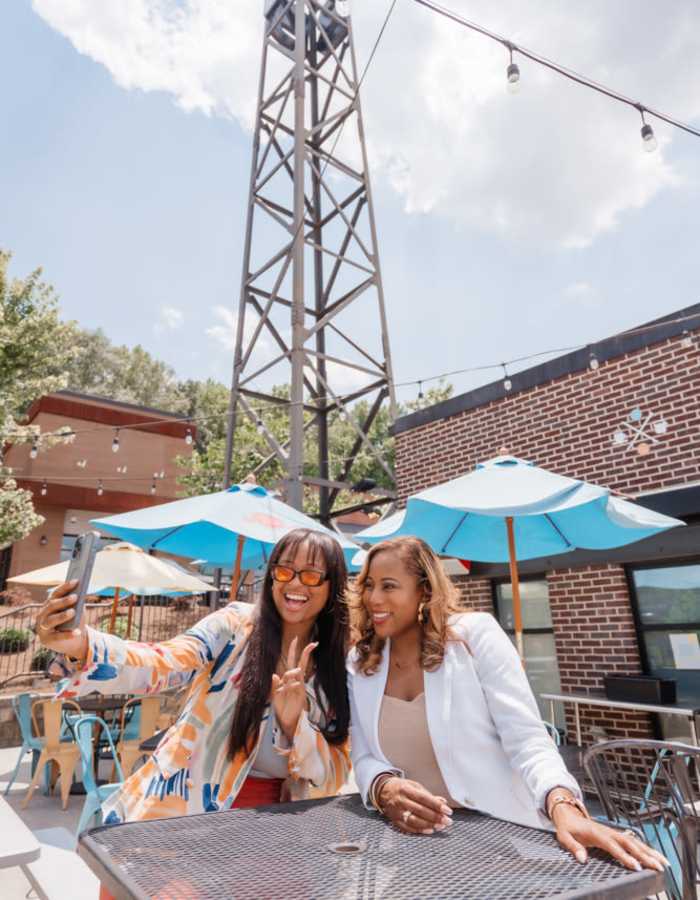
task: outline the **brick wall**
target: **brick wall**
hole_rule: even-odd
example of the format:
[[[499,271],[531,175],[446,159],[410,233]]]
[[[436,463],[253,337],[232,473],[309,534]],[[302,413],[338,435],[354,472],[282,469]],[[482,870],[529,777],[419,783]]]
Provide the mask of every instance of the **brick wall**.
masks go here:
[[[465,412],[396,435],[396,474],[400,498],[469,471],[478,462],[495,456],[503,446],[512,454],[563,474],[602,484],[626,494],[700,481],[700,356],[696,344],[686,349],[680,336],[605,363],[595,370],[576,373]],[[612,435],[636,406],[666,419],[668,430],[645,458],[612,444]]]
[[[611,673],[638,674],[642,669],[624,570],[617,565],[558,570],[548,573],[549,598],[562,690],[574,692],[585,692],[603,689],[603,675]],[[652,737],[651,719],[648,715],[581,706],[580,715],[584,744],[591,741],[590,729],[593,725],[604,728],[610,737]],[[574,709],[567,706],[567,733],[574,735]]]
[[[478,578],[465,575],[459,575],[452,578],[459,591],[461,601],[466,608],[475,611],[494,613],[493,600],[491,582],[487,579]]]
[[[504,448],[512,454],[559,473],[605,485],[627,495],[700,481],[700,358],[697,331],[691,344],[680,335],[603,363],[596,369],[574,373],[396,435],[396,470],[399,499],[467,472],[479,461],[495,456]],[[639,673],[641,667],[626,581],[621,567],[607,566],[549,572],[550,599],[562,688],[566,690],[594,690],[602,688],[602,677],[606,672]],[[666,420],[667,430],[644,456],[613,444],[612,436],[636,406]],[[589,707],[581,709],[584,741],[592,724],[602,726],[611,736],[650,736],[650,717]],[[489,581],[460,577],[458,583],[466,605],[493,612]],[[572,735],[573,717],[569,712],[568,731]]]

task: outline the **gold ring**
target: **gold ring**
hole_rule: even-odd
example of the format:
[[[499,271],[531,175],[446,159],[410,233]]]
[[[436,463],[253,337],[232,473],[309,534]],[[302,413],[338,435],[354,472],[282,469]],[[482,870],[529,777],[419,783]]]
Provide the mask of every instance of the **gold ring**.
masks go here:
[[[405,810],[402,815],[402,820],[404,824],[408,824],[408,818],[410,817],[411,813],[409,810]]]
[[[630,829],[625,829],[622,833],[623,833],[623,835],[635,838],[637,837],[636,833]]]

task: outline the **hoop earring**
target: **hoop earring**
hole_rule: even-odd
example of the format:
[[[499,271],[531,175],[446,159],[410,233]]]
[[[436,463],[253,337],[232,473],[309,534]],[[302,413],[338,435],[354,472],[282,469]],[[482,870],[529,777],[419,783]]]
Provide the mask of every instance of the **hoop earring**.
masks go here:
[[[426,618],[425,613],[426,601],[421,601],[418,607],[417,621],[420,626],[424,626],[427,616]]]

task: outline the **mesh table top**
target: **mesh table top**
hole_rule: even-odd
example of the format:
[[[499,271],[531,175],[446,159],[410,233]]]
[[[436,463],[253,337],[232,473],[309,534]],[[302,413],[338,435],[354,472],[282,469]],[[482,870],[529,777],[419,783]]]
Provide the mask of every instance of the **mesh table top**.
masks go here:
[[[361,900],[433,898],[468,898],[472,900],[517,900],[521,898],[612,898],[634,900],[663,889],[662,875],[652,872],[632,873],[594,851],[586,865],[580,865],[560,849],[551,834],[496,820],[469,811],[455,811],[453,824],[447,831],[430,836],[412,836],[399,833],[374,813],[364,809],[358,795],[95,828],[81,837],[78,851],[115,897],[161,900],[280,900]],[[357,855],[328,848],[335,844],[360,844],[362,851]]]

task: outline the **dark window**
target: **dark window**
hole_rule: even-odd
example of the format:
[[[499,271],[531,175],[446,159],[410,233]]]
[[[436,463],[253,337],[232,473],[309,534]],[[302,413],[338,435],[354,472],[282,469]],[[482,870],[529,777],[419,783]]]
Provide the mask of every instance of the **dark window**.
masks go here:
[[[540,577],[521,581],[520,588],[523,624],[523,639],[525,658],[525,669],[543,718],[549,718],[549,702],[540,699],[540,693],[560,693],[561,687],[549,602],[547,578]],[[499,622],[514,641],[512,589],[510,581],[495,583],[495,605]],[[558,702],[555,706],[556,727],[563,728],[565,723],[562,705]]]
[[[678,700],[700,702],[700,562],[646,567],[630,567],[628,571],[632,593],[633,606],[638,629],[642,662],[646,673],[676,680]],[[661,716],[663,737],[690,737],[686,724],[675,717]]]

